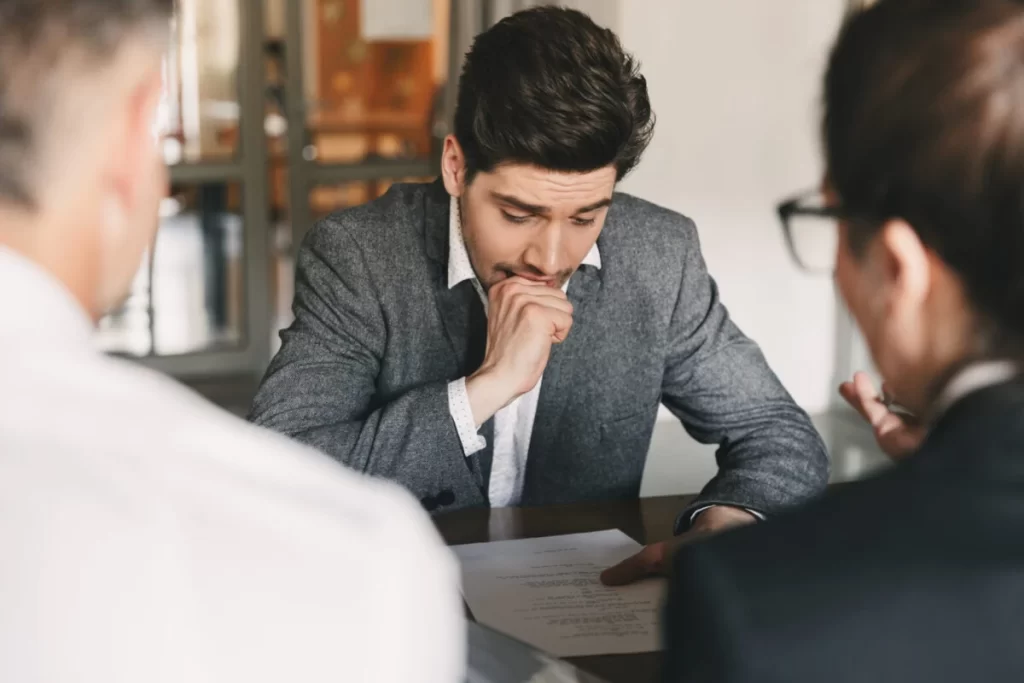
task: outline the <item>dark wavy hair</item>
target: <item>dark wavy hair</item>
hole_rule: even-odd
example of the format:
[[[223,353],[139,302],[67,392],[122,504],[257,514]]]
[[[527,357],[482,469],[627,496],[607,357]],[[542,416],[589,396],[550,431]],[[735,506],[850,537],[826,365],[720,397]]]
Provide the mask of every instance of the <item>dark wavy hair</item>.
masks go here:
[[[1024,4],[1010,0],[884,0],[852,16],[843,29],[832,54],[825,82],[824,136],[830,179],[847,214],[867,220],[850,221],[850,245],[857,254],[889,218],[904,219],[961,280],[982,325],[989,354],[1019,356],[1024,350]]]
[[[477,172],[487,172],[504,163],[521,163],[564,172],[587,172],[614,164],[619,180],[635,167],[653,135],[654,119],[645,81],[634,58],[626,54],[614,32],[597,26],[586,14],[570,9],[542,6],[511,15],[477,37],[467,55],[459,84],[454,133],[467,158],[467,177],[470,182]]]

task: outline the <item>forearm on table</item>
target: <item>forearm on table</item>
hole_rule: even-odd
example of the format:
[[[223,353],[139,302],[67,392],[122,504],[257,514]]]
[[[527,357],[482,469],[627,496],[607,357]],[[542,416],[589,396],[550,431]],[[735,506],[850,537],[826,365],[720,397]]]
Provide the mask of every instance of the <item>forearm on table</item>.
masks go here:
[[[712,505],[724,505],[740,508],[764,518],[805,502],[822,493],[827,485],[829,470],[827,457],[819,435],[809,424],[805,426],[797,425],[780,433],[770,430],[755,430],[740,440],[727,443],[718,454],[719,472],[704,488],[696,500],[681,514],[677,523],[677,530],[684,530],[690,526],[695,512]]]

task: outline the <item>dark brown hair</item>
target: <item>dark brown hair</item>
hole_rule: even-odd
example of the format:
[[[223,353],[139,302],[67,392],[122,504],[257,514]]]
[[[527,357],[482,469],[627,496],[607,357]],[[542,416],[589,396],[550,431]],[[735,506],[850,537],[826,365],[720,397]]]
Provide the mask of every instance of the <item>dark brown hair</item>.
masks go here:
[[[831,57],[825,83],[824,138],[831,182],[847,214],[865,219],[851,222],[850,246],[859,251],[888,218],[902,218],[963,281],[968,295],[996,348],[1024,350],[1024,31],[1024,4],[1007,0],[885,0],[854,15],[844,27]]]
[[[632,57],[626,54],[614,32],[597,26],[588,16],[578,11],[550,6],[543,6],[512,14],[476,38],[466,58],[459,85],[454,132],[467,158],[469,180],[478,171],[487,172],[505,162],[529,164],[552,170],[578,172],[592,171],[615,164],[619,180],[638,163],[653,134],[654,121],[645,81]]]
[[[34,192],[29,179],[45,124],[53,108],[62,105],[51,78],[71,55],[80,60],[101,62],[109,58],[131,33],[146,23],[169,21],[174,8],[175,0],[0,0],[0,200],[31,209],[35,206]]]

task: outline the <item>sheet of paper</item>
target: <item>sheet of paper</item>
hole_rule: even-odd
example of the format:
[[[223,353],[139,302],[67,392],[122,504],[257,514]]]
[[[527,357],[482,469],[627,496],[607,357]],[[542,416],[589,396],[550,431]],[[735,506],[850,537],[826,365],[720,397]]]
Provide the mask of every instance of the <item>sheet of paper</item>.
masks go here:
[[[363,0],[360,7],[361,27],[361,34],[364,40],[401,40],[428,39],[433,36],[433,0]]]
[[[660,614],[665,587],[664,580],[652,579],[631,586],[611,588],[601,585],[599,572],[640,550],[641,546],[618,529],[599,532],[458,546],[453,548],[462,566],[464,598],[477,621],[556,656],[567,657],[648,652],[660,649]]]

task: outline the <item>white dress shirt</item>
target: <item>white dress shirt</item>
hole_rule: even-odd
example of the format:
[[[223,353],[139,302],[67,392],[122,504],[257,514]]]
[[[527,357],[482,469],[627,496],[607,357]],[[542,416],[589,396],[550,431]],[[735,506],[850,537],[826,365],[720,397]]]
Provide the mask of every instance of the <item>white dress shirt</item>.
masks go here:
[[[21,683],[72,681],[94,683],[354,682],[461,681],[465,663],[464,620],[459,595],[457,566],[417,502],[395,486],[359,477],[321,455],[221,412],[168,378],[94,352],[91,321],[61,284],[31,263],[0,246],[0,606],[0,680]]]
[[[542,379],[534,388],[497,412],[494,417],[494,440],[488,493],[491,507],[503,507],[516,505],[521,501],[528,454],[541,389]],[[488,299],[473,269],[462,234],[458,200],[451,198],[449,236],[448,287],[452,288],[467,280],[471,281],[487,312]],[[449,408],[467,458],[486,447],[486,441],[479,433],[479,425],[475,423],[466,388],[466,379],[462,378],[448,385]],[[581,263],[596,268],[601,268],[600,253],[595,243]],[[568,280],[562,288],[567,292]]]

